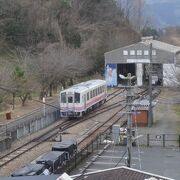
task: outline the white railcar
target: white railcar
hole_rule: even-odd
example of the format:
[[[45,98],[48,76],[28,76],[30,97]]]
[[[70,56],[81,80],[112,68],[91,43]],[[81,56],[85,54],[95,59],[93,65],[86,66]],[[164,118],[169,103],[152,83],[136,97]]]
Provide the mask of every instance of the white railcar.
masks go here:
[[[106,81],[102,80],[91,80],[89,81],[80,83],[60,92],[60,107],[61,117],[79,117],[83,116],[86,112],[95,108],[101,104],[106,101],[107,95],[107,90]]]

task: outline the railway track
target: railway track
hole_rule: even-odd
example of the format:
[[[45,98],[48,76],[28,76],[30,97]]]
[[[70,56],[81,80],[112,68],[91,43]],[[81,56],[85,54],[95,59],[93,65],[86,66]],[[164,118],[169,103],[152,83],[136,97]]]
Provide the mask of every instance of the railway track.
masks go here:
[[[54,136],[54,135],[58,133],[58,128],[65,128],[70,124],[72,124],[72,122],[66,121],[58,125],[58,127],[51,129],[51,130],[48,134],[47,132],[38,137],[34,138],[34,139],[22,145],[6,154],[0,157],[0,168],[4,166],[20,156],[25,153],[37,146],[43,142],[47,141],[49,139]]]
[[[120,121],[121,119],[121,126],[122,126],[126,123],[126,119],[122,117],[124,117],[124,115],[118,116],[119,112],[126,108],[126,106],[124,106],[122,107],[116,111],[113,115],[104,122],[102,122],[100,126],[99,126],[90,133],[85,138],[79,142],[78,141],[78,146],[81,150],[85,148],[87,145],[88,144],[89,144],[97,137],[101,134],[105,132],[110,127],[114,124]]]
[[[60,127],[62,132],[74,126],[79,124],[96,116],[103,113],[116,107],[116,105],[112,104],[111,105],[104,108],[95,112],[97,113],[86,118],[79,119],[78,121],[76,120],[70,120],[70,121],[66,119],[61,123],[52,128],[47,132],[44,133],[37,137],[14,149],[8,153],[0,157],[0,168],[1,168],[14,160],[20,156],[24,154],[42,143],[52,138],[57,135],[60,129]],[[112,97],[111,98],[107,100],[109,101],[112,100],[114,98],[113,94],[114,94],[121,90],[118,89],[118,90],[114,92],[110,95],[108,95]]]
[[[62,122],[49,130],[48,132],[44,133],[38,137],[37,137],[13,150],[3,156],[0,157],[0,168],[1,168],[19,157],[42,143],[47,141],[51,139],[57,135],[60,129],[60,127],[62,132],[85,121],[89,120],[92,118],[101,114],[109,111],[115,108],[117,108],[121,106],[122,108],[117,111],[113,116],[101,124],[97,129],[93,131],[89,134],[89,139],[88,137],[86,138],[81,142],[79,142],[79,145],[81,148],[85,146],[85,141],[86,143],[86,144],[94,137],[98,135],[96,134],[101,132],[101,133],[111,126],[122,118],[122,117],[117,116],[118,112],[125,108],[125,106],[122,107],[122,102],[125,102],[125,99],[122,100],[116,103],[111,104],[107,106],[92,112],[93,113],[88,114],[88,116],[81,119],[75,120],[68,120],[66,119]],[[117,90],[117,91],[112,93],[109,97],[112,96],[108,101],[112,100],[115,97],[124,91]],[[146,90],[142,92],[140,93],[145,93]],[[119,92],[119,93],[116,92],[120,91]],[[114,96],[111,95],[114,94]]]
[[[96,138],[101,134],[107,131],[107,129],[113,125],[121,120],[121,126],[122,126],[128,121],[124,118],[124,114],[122,114],[119,118],[118,113],[127,107],[125,105],[124,107],[121,103],[126,101],[126,99],[124,99],[120,101],[114,104],[113,103],[113,108],[118,107],[122,106],[121,107],[121,108],[114,113],[111,117],[104,122],[98,127],[95,129],[82,140],[78,143],[78,147],[81,149],[85,148],[88,144],[89,144]],[[136,98],[136,99],[147,94],[148,89],[144,89],[146,90],[140,92]]]

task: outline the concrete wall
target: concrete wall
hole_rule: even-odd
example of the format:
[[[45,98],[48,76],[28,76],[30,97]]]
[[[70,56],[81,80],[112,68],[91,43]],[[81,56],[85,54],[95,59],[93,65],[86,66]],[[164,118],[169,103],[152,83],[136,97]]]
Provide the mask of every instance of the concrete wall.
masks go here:
[[[0,152],[4,152],[2,151],[9,149],[11,146],[11,142],[12,142],[10,137],[4,137],[0,139]]]
[[[9,123],[5,125],[0,127],[0,135],[1,137],[5,137],[7,136],[11,138],[11,142],[12,142],[24,136],[26,136],[33,133],[38,131],[50,125],[56,121],[60,119],[60,111],[52,108],[51,108],[47,110],[46,115],[45,117],[43,114],[43,112],[39,112],[33,113],[17,120]],[[0,147],[1,145],[4,147],[1,149],[7,149],[5,148],[9,146],[5,145],[7,144],[5,140],[2,140],[2,143],[0,141]]]

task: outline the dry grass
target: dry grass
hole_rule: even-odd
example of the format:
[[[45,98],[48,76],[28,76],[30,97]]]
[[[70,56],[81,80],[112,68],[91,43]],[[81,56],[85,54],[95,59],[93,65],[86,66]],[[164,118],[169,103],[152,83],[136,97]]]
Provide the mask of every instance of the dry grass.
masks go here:
[[[180,117],[180,105],[178,104],[179,105],[174,105],[173,109],[178,116]]]

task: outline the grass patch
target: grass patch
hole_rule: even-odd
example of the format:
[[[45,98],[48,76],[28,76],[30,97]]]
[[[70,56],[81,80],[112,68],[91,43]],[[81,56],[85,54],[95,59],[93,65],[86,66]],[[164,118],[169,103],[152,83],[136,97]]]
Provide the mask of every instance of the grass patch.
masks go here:
[[[0,121],[5,119],[5,112],[0,112]]]
[[[155,127],[159,125],[160,124],[160,120],[158,119],[154,119],[153,122],[153,126]]]
[[[178,117],[180,117],[180,105],[178,104],[179,105],[175,105],[174,104],[173,109]],[[179,134],[180,134],[180,126],[177,125],[176,128],[176,133]]]
[[[174,105],[173,109],[178,116],[180,117],[180,105],[178,104],[179,105]]]

